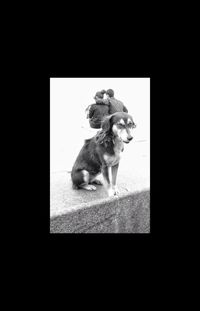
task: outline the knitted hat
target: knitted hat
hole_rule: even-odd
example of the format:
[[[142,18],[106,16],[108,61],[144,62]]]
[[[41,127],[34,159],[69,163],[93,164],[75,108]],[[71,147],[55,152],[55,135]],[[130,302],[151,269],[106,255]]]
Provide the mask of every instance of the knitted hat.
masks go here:
[[[94,95],[96,96],[103,99],[104,95],[104,93],[100,92],[98,92]]]
[[[110,96],[110,97],[114,97],[114,91],[112,89],[108,89],[106,92],[106,94]]]

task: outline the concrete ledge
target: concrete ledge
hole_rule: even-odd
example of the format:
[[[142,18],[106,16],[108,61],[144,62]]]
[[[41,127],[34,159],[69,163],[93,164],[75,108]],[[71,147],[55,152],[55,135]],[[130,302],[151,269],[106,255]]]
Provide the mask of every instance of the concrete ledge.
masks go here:
[[[115,197],[102,200],[94,201],[90,203],[84,203],[74,207],[72,211],[67,211],[58,216],[51,217],[50,230],[51,233],[150,233],[150,221],[149,198],[149,191],[143,191],[138,193],[132,193],[127,195],[123,195],[119,197]]]

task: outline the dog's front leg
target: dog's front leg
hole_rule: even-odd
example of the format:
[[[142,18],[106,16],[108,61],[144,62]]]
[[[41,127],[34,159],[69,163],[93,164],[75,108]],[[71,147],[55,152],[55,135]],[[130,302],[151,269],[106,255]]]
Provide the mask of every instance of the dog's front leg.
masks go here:
[[[119,163],[113,166],[112,167],[112,182],[114,193],[114,195],[117,195],[119,193],[118,189],[116,185],[117,174],[119,165]]]
[[[102,174],[104,178],[105,183],[106,181],[106,186],[109,197],[110,196],[114,195],[114,191],[112,187],[112,177],[111,166],[103,166],[102,169]]]

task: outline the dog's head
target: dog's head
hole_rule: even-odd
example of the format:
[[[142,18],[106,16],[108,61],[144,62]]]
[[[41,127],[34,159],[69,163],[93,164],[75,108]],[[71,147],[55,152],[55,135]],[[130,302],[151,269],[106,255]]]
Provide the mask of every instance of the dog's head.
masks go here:
[[[102,124],[102,128],[105,132],[109,132],[112,131],[112,132],[116,137],[120,138],[123,142],[128,143],[132,140],[133,136],[133,130],[136,126],[132,118],[128,113],[122,112],[117,112],[113,114],[108,116],[103,120]]]

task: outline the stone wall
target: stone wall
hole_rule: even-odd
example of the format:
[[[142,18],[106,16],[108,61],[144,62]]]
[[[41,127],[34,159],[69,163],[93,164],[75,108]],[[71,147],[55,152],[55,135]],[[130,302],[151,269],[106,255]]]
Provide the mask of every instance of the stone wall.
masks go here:
[[[150,233],[150,191],[142,191],[140,192],[132,193],[107,200],[103,200],[78,206],[72,210],[61,215],[50,218],[50,233]]]

